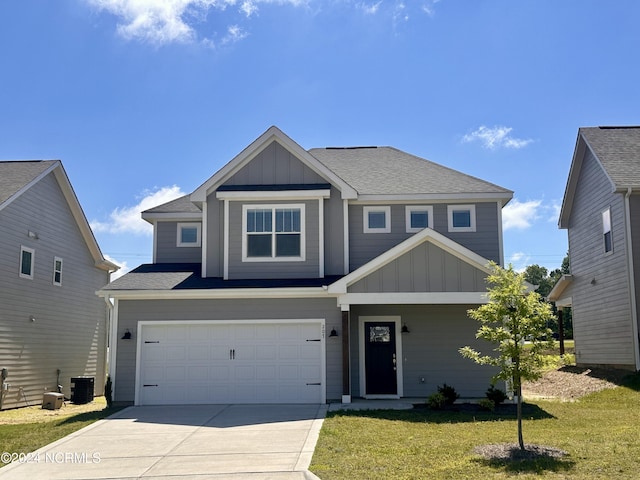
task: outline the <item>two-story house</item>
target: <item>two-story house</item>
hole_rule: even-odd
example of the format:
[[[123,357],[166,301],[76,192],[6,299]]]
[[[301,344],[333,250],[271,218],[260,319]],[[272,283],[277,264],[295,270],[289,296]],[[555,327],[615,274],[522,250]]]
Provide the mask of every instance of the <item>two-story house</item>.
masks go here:
[[[482,397],[494,372],[459,356],[459,347],[478,344],[475,335],[479,324],[467,317],[467,310],[485,302],[488,260],[503,264],[501,212],[513,192],[390,147],[324,148],[305,150],[276,127],[271,127],[191,194],[142,213],[143,218],[154,225],[153,264],[142,265],[99,291],[113,303],[111,366],[115,400],[140,404],[224,403],[322,403],[333,400],[348,402],[354,397],[376,398],[425,397],[446,381],[464,397]]]
[[[71,377],[94,376],[94,387],[98,395],[102,393],[106,376],[107,308],[104,301],[95,295],[95,291],[108,283],[110,272],[119,268],[104,258],[93,235],[60,160],[46,161],[0,161],[0,370],[0,409],[19,407],[42,403],[44,391],[57,391],[59,384],[65,397],[71,396]]]
[[[577,363],[583,365],[616,367],[640,371],[638,299],[640,291],[640,127],[589,127],[579,129],[559,220],[559,228],[568,230],[570,270],[572,274],[563,276],[548,296],[558,307],[571,306]]]

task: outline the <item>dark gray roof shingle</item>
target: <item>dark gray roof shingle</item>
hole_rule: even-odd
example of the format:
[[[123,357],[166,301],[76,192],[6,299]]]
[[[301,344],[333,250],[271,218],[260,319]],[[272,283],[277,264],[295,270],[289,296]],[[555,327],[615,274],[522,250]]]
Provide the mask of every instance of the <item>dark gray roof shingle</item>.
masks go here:
[[[37,177],[54,164],[58,162],[57,160],[36,160],[32,161],[0,161],[0,204],[6,201]]]
[[[201,209],[190,201],[190,195],[186,195],[161,205],[154,207],[143,212],[144,213],[201,213]]]
[[[511,191],[488,182],[391,147],[354,147],[352,148],[315,148],[308,151],[311,154],[359,192],[360,195],[368,194],[389,195],[418,194],[473,194],[482,193],[511,194]]]
[[[583,127],[578,130],[590,148],[596,156],[617,188],[635,187],[640,188],[640,127]]]

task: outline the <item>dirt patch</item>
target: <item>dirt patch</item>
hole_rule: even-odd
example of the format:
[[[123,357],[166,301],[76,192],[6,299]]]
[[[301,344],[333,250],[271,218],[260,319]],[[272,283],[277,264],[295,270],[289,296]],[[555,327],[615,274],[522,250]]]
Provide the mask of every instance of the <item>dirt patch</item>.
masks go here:
[[[561,458],[569,454],[566,451],[552,447],[529,444],[525,444],[525,450],[520,449],[519,445],[510,443],[504,444],[494,444],[481,446],[474,448],[473,453],[479,455],[488,460],[495,461],[514,461],[533,460],[541,458]]]
[[[38,423],[57,420],[79,414],[103,410],[107,407],[104,397],[96,397],[92,402],[85,404],[76,404],[66,401],[60,409],[54,410],[43,409],[40,405],[0,411],[0,424],[15,424]]]
[[[630,372],[622,370],[594,369],[572,366],[568,366],[560,369],[547,372],[538,380],[534,382],[524,382],[523,387],[523,398],[528,399],[543,398],[558,399],[564,401],[574,401],[582,397],[602,390],[616,387]]]

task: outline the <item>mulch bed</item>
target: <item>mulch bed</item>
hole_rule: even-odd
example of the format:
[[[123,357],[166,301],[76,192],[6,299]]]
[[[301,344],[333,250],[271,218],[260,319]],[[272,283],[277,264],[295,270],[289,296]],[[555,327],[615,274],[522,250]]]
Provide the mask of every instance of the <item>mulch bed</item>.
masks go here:
[[[569,454],[566,451],[553,447],[529,444],[525,444],[525,450],[520,449],[518,444],[507,443],[503,444],[497,444],[485,445],[474,448],[472,452],[488,460],[495,461],[516,461],[533,460],[541,458],[561,458]]]

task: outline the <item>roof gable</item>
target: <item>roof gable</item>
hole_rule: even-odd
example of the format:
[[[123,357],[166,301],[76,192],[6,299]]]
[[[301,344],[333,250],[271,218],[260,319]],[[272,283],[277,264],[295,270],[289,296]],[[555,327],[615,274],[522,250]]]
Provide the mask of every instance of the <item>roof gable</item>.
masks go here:
[[[109,271],[116,271],[119,267],[105,259],[98,245],[61,162],[57,160],[50,161],[20,161],[0,162],[0,189],[2,193],[0,199],[0,210],[5,208],[30,189],[34,185],[50,174],[53,174],[60,187],[69,208],[76,222],[84,240],[95,262],[96,267]]]
[[[567,228],[581,171],[588,151],[592,153],[597,163],[611,184],[612,191],[640,190],[640,127],[584,127],[579,129],[564,196],[558,224],[560,228]]]
[[[329,182],[341,191],[342,198],[347,199],[356,198],[357,194],[353,187],[316,159],[276,127],[272,126],[204,183],[191,194],[191,202],[204,202],[209,194],[228,181],[231,177],[239,172],[248,164],[258,157],[265,149],[270,147],[274,142],[289,152],[303,164],[321,178]]]
[[[489,265],[490,261],[432,229],[426,228],[382,254],[329,286],[329,293],[347,293],[348,289],[363,279],[371,275],[400,258],[409,252],[427,242],[442,250],[467,265],[482,272],[488,276],[491,272]]]

